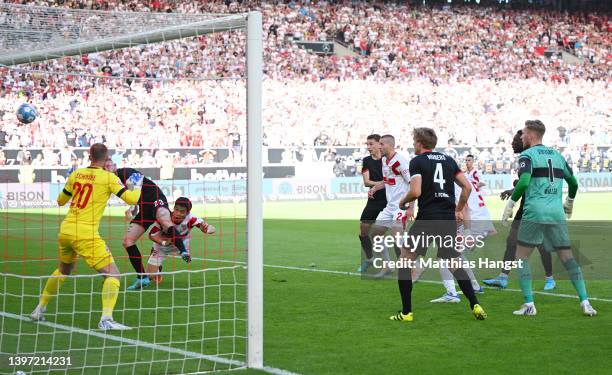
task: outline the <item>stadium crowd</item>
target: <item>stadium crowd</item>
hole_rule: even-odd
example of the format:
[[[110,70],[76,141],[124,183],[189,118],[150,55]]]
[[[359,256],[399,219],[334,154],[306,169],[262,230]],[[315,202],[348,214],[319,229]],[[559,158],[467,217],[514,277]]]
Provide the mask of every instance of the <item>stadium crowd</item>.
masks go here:
[[[439,129],[440,146],[508,145],[514,131],[528,118],[539,118],[549,126],[548,143],[579,151],[586,145],[612,144],[612,124],[609,105],[612,57],[612,24],[604,16],[567,14],[542,9],[528,12],[468,6],[427,7],[387,4],[383,6],[362,2],[159,1],[38,0],[34,4],[90,9],[186,13],[211,12],[218,13],[239,12],[258,7],[264,13],[265,45],[264,117],[266,145],[304,148],[310,146],[361,146],[366,135],[372,132],[396,134],[400,144],[410,144],[410,130],[415,125],[430,124]],[[245,73],[243,33],[237,31],[31,64],[26,70],[0,67],[0,148],[84,147],[101,140],[112,148],[240,148],[245,136],[245,89],[240,77]],[[353,57],[319,56],[296,47],[292,39],[317,40],[337,39],[354,51]],[[17,123],[13,112],[21,102],[30,100],[41,112],[36,122],[26,125]],[[546,49],[569,49],[582,63],[569,64],[556,56],[546,57]],[[198,80],[219,76],[228,80]]]

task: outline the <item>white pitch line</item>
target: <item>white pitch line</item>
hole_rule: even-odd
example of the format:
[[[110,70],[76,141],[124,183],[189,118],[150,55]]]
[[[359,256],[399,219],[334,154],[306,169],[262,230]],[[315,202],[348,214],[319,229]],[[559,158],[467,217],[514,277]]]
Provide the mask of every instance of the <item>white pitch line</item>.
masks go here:
[[[307,272],[312,272],[352,276],[363,276],[361,273],[346,271],[331,270],[314,268],[314,267],[307,268],[303,267],[278,265],[264,264],[264,267],[270,268],[292,270]],[[564,298],[577,299],[580,297],[574,295],[537,291],[533,291],[534,294],[552,296]],[[194,260],[211,261],[226,263],[242,264],[246,265],[247,263],[243,261],[225,260],[219,259],[203,258],[193,257]],[[426,280],[418,280],[419,283],[425,283],[443,285],[442,281]],[[589,300],[608,302],[612,302],[612,299],[593,297],[589,297]],[[507,288],[501,290],[511,292],[523,292],[519,289]],[[500,288],[486,286],[482,286],[483,288],[493,290],[499,290]]]
[[[246,363],[241,361],[228,359],[214,355],[208,355],[157,344],[111,335],[104,333],[91,330],[85,330],[80,328],[49,322],[35,322],[34,324],[42,325],[50,328],[62,330],[70,332],[79,333],[84,335],[97,337],[102,339],[124,343],[130,345],[147,348],[154,350],[166,352],[193,358],[204,359],[213,362],[243,367],[246,367]],[[277,368],[264,366],[263,371],[277,375],[299,375],[299,374]],[[14,314],[8,312],[0,311],[0,316],[14,319],[26,322],[32,322],[30,318]]]
[[[332,274],[352,276],[363,276],[362,274],[348,271],[341,271],[311,268],[296,267],[292,266],[270,265],[264,264],[264,267],[281,269],[296,270],[310,272],[316,272]],[[534,294],[574,299],[578,299],[579,297],[575,295],[537,291],[533,291]],[[418,280],[417,283],[426,283],[443,285],[442,281],[426,280]],[[612,299],[593,297],[589,297],[589,300],[607,302],[612,302]],[[523,292],[519,289],[507,288],[501,290],[509,292]],[[493,290],[499,290],[501,289],[495,287],[483,286],[483,288]]]

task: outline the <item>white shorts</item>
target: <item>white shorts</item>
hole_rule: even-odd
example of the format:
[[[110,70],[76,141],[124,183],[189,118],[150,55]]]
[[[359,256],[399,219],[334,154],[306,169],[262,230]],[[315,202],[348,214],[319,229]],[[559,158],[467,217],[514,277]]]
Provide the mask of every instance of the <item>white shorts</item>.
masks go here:
[[[475,210],[470,210],[470,227],[472,234],[476,234],[486,236],[491,232],[495,231],[488,209],[485,207]]]
[[[148,264],[155,266],[161,266],[166,258],[170,255],[175,254],[179,254],[178,251],[169,246],[164,247],[160,246],[155,246],[151,248],[151,253],[148,260]]]
[[[404,228],[407,218],[406,211],[400,209],[397,206],[393,207],[388,205],[379,213],[376,219],[375,225],[383,227],[390,228],[395,227]]]

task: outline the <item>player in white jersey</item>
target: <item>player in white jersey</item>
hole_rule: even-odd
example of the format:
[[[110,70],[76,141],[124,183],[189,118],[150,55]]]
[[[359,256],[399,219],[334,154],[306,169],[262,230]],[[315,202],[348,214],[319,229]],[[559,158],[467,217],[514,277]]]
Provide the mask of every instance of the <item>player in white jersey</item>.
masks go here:
[[[177,235],[181,236],[184,244],[187,251],[180,254],[183,258],[190,257],[190,232],[193,228],[197,228],[206,234],[214,234],[216,230],[215,227],[207,223],[204,219],[196,217],[190,213],[192,206],[191,201],[185,197],[180,197],[175,202],[172,214],[171,215]],[[162,233],[162,229],[159,223],[155,222],[152,227],[149,233],[149,237],[154,243],[151,250],[151,254],[148,260],[147,267],[147,275],[158,284],[162,281],[161,276],[157,274],[160,271],[164,261],[169,255],[175,254],[179,254],[178,250],[169,238],[165,238]]]
[[[471,154],[467,154],[465,161],[466,170],[464,173],[470,183],[475,187],[479,188],[486,186],[486,183],[480,181],[479,173],[474,166],[474,156]]]
[[[400,200],[407,194],[410,189],[410,185],[409,163],[404,157],[395,151],[395,140],[393,136],[387,134],[380,138],[381,149],[383,154],[382,163],[383,181],[371,188],[368,194],[369,198],[373,197],[375,192],[384,188],[387,201],[387,205],[378,215],[372,230],[372,239],[384,235],[390,228],[393,235],[400,232],[404,229],[407,220],[412,220],[414,212],[414,203],[411,203],[408,209],[404,210],[399,207]],[[382,269],[378,276],[381,277],[389,273],[391,270]],[[388,260],[389,258],[385,248],[383,252],[383,259]],[[395,252],[399,257],[399,248],[395,247]]]
[[[480,191],[480,188],[487,185],[480,181],[477,170],[473,167],[474,155],[467,155],[465,160],[466,168],[464,175],[473,187],[463,212],[464,216],[463,223],[460,224],[457,235],[466,238],[470,238],[470,241],[465,243],[467,250],[477,242],[474,239],[478,238],[480,243],[486,237],[497,233],[492,223],[490,215]],[[429,301],[433,303],[456,303],[460,302],[452,275],[446,268],[440,268],[440,273],[446,290],[446,294],[439,298]],[[477,280],[473,272],[470,268],[464,268],[470,279],[473,288],[476,293],[483,293],[484,291]],[[455,195],[457,200],[462,189],[455,183]],[[466,260],[463,253],[462,258]]]
[[[403,229],[407,219],[413,215],[413,209],[405,210],[400,209],[399,202],[403,196],[407,194],[410,188],[409,163],[404,157],[395,151],[395,141],[393,136],[389,135],[383,135],[380,141],[383,153],[382,162],[383,181],[370,189],[369,196],[373,196],[374,192],[384,188],[388,205],[380,212],[376,219],[376,225],[380,227],[387,228],[398,227]]]
[[[466,232],[485,236],[492,235],[497,233],[492,223],[490,214],[481,193],[481,188],[486,185],[484,182],[480,181],[479,174],[474,165],[474,156],[470,154],[466,156],[465,162],[466,168],[464,174],[473,187],[466,206],[467,212],[464,220]]]

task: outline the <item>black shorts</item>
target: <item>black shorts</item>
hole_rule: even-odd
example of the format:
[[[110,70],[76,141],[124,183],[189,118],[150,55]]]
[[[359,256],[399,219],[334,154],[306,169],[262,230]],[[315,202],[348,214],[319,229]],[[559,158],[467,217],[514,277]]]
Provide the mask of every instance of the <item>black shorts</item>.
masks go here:
[[[361,222],[365,222],[374,223],[378,215],[387,205],[386,201],[379,201],[369,200],[362,212],[360,220]]]
[[[437,257],[444,259],[456,258],[461,255],[455,249],[455,243],[457,236],[457,229],[455,217],[446,217],[442,218],[421,218],[417,217],[415,221],[408,231],[410,250],[421,256],[426,255],[427,251],[430,246],[434,246],[438,248]]]
[[[141,199],[137,205],[138,209],[138,213],[136,214],[131,222],[142,226],[146,231],[156,220],[156,214],[158,209],[163,208],[169,210],[169,207],[167,199],[161,190],[157,188],[150,191],[145,191],[143,188]]]

